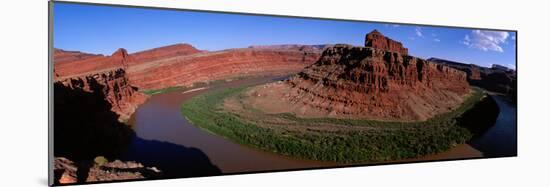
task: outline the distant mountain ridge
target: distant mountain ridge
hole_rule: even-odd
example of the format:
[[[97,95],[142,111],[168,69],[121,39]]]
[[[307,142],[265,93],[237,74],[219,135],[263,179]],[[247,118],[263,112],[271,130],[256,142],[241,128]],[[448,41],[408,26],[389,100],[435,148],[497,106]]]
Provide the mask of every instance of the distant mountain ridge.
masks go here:
[[[467,73],[468,81],[471,85],[477,86],[491,91],[500,93],[505,94],[514,98],[517,94],[517,80],[516,71],[511,69],[505,68],[500,67],[502,66],[484,67],[473,64],[469,64],[438,58],[433,57],[426,60],[434,63],[441,64],[463,71]]]
[[[231,49],[211,52],[199,50],[189,44],[181,43],[146,50],[130,54],[122,47],[108,56],[58,49],[54,49],[54,79],[57,85],[67,87],[67,89],[79,89],[92,93],[104,95],[106,100],[112,105],[112,111],[118,114],[121,120],[127,119],[139,104],[143,103],[146,97],[137,90],[161,89],[169,87],[188,86],[194,83],[244,76],[267,75],[284,75],[301,70],[304,67],[314,62],[319,58],[321,51],[313,47],[304,47],[300,45],[291,45],[284,47],[268,47],[260,49],[252,48]]]
[[[69,62],[81,60],[88,58],[102,56],[104,56],[99,54],[94,54],[86,53],[79,51],[71,51],[54,48],[53,52],[54,58],[57,63]]]
[[[327,47],[333,46],[333,44],[326,44],[310,45],[290,44],[282,44],[280,45],[253,45],[248,47],[248,48],[265,49],[280,49],[299,50],[314,50],[321,51]]]

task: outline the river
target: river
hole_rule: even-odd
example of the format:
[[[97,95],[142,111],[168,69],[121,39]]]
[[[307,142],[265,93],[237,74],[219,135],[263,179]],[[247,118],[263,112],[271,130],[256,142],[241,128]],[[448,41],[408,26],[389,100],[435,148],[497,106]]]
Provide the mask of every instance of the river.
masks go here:
[[[342,165],[337,163],[306,160],[276,154],[256,149],[243,145],[238,144],[193,126],[181,115],[180,108],[183,102],[193,97],[212,90],[249,85],[255,85],[280,80],[280,77],[259,77],[250,79],[236,80],[187,92],[177,91],[154,95],[145,103],[139,107],[129,121],[137,136],[132,144],[132,149],[126,154],[128,158],[138,157],[142,154],[147,153],[144,158],[176,167],[178,162],[184,162],[184,158],[189,160],[189,154],[204,157],[198,159],[205,160],[218,168],[221,173],[205,173],[205,175],[211,175],[250,172],[288,170],[307,168],[323,168]],[[404,162],[432,160],[443,160],[463,158],[510,156],[516,155],[516,108],[499,96],[495,96],[500,112],[496,124],[485,133],[467,144],[459,145],[448,151],[434,155],[429,155],[421,158],[406,160]],[[172,156],[168,157],[165,155],[174,155],[174,148],[180,146],[184,149],[193,149],[188,155],[185,151],[181,151],[182,156]],[[155,144],[143,144],[144,140],[164,143],[177,146],[159,146]],[[185,164],[175,169],[176,171],[194,168],[203,168],[203,166],[189,167]]]
[[[432,155],[427,155],[419,158],[391,161],[392,162],[412,162],[423,161],[446,160],[466,159],[475,158],[488,158],[512,156],[517,156],[517,124],[516,105],[512,103],[506,98],[497,94],[489,94],[495,99],[500,111],[498,116],[494,125],[485,132],[479,136],[474,138],[467,143],[458,145],[449,150]]]

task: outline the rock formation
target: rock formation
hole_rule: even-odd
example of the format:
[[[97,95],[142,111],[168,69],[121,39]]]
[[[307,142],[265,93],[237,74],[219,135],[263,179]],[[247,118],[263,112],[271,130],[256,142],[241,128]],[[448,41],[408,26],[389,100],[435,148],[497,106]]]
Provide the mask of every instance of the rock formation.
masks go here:
[[[439,64],[441,64],[463,71],[467,73],[468,77],[468,82],[472,85],[480,87],[490,91],[496,92],[510,96],[513,98],[516,96],[517,86],[517,82],[516,73],[514,70],[510,70],[506,68],[498,68],[498,66],[492,67],[491,68],[479,66],[474,64],[469,64],[452,61],[438,58],[429,58],[428,61]]]
[[[54,164],[55,184],[70,184],[90,182],[110,181],[125,180],[146,179],[144,178],[152,179],[160,177],[163,173],[154,167],[144,167],[142,164],[131,161],[125,162],[118,160],[112,162],[108,162],[101,165],[97,164],[80,162],[81,163],[76,163],[64,157],[59,157],[54,159]],[[90,164],[88,171],[83,173],[77,165]]]
[[[54,63],[55,79],[63,79],[67,77],[81,76],[86,75],[113,70],[126,67],[125,66],[128,62],[132,60],[125,49],[119,49],[110,56],[105,56],[101,55],[88,57],[73,61],[65,61],[57,59],[54,54]]]
[[[365,47],[357,47],[349,45],[336,45],[325,50],[319,60],[285,82],[280,82],[252,90],[250,94],[253,97],[264,97],[264,101],[252,99],[250,104],[262,110],[278,113],[290,112],[303,117],[320,117],[327,116],[346,118],[350,117],[386,120],[400,120],[404,121],[417,120],[424,120],[441,113],[449,111],[459,105],[470,91],[464,72],[442,65],[431,63],[425,60],[408,55],[407,50],[400,43],[387,38],[375,30],[366,36]],[[266,100],[275,100],[276,103],[261,105]]]
[[[157,60],[170,58],[178,56],[182,56],[194,54],[202,52],[189,44],[175,44],[173,45],[172,45],[156,48],[135,53],[131,54],[134,59],[135,60],[131,62],[138,63],[149,62]]]
[[[109,102],[112,106],[111,110],[119,115],[119,120],[123,121],[128,119],[138,106],[146,100],[146,96],[138,91],[136,87],[131,84],[125,71],[125,67],[132,59],[127,53],[125,49],[119,49],[110,56],[95,56],[71,62],[56,62],[54,56],[54,67],[55,75],[54,79],[56,83],[59,83],[70,89],[77,89],[85,92],[96,93],[100,93],[106,98],[102,98]],[[58,101],[54,101],[54,107]]]
[[[194,83],[243,76],[286,74],[297,72],[316,61],[325,45],[291,45],[253,46],[246,48],[209,52],[199,50],[188,44],[176,44],[129,54],[123,48],[109,56],[96,55],[83,53],[72,54],[80,57],[65,57],[69,54],[54,56],[55,65],[54,70],[56,78],[84,75],[109,70],[123,68],[133,85],[141,89],[157,89],[169,87],[190,85]]]
[[[147,98],[144,94],[139,93],[135,87],[130,84],[125,72],[122,68],[111,70],[108,71],[93,73],[85,75],[69,77],[56,80],[61,84],[71,89],[78,89],[83,91],[92,93],[95,92],[99,92],[106,97],[104,99],[109,102],[112,106],[111,110],[119,115],[119,119],[123,121],[127,120],[136,109],[138,105],[142,104]]]
[[[136,91],[139,89],[158,89],[176,86],[185,86],[200,82],[245,76],[281,74],[281,75],[299,71],[304,67],[313,63],[319,58],[320,54],[319,46],[290,45],[282,46],[265,46],[258,48],[253,47],[240,49],[234,49],[212,52],[201,51],[188,44],[177,44],[129,54],[125,49],[119,49],[109,56],[89,54],[78,52],[70,52],[57,49],[54,52],[54,75],[55,81],[72,88],[77,87],[89,91],[102,91],[113,106],[113,111],[119,114],[121,120],[128,119],[138,105],[145,100],[143,94]],[[102,90],[93,90],[88,83],[92,79],[105,86]]]
[[[325,44],[327,45],[308,45],[288,44],[284,44],[282,45],[257,45],[249,46],[249,48],[262,49],[275,49],[282,50],[280,49],[293,50],[305,51],[321,53],[326,47],[328,47],[333,46],[331,45]]]
[[[429,58],[428,61],[439,64],[446,65],[453,68],[463,71],[467,73],[467,77],[469,81],[472,80],[480,80],[481,78],[481,73],[484,69],[483,67],[472,64],[466,64],[438,58]]]
[[[137,63],[129,67],[128,72],[131,81],[137,86],[143,89],[156,89],[174,86],[187,86],[196,82],[200,82],[245,76],[266,75],[271,75],[278,74],[283,75],[297,72],[306,66],[316,61],[320,55],[320,51],[295,49],[274,49],[244,48],[242,49],[233,49],[211,52],[205,52],[160,59],[160,60]]]
[[[85,59],[88,58],[102,56],[102,55],[91,54],[85,53],[78,51],[67,51],[59,49],[55,49],[54,47],[54,51],[53,53],[56,64],[57,63],[72,62]]]
[[[408,53],[408,49],[404,47],[403,46],[400,42],[395,41],[383,35],[378,31],[376,29],[366,35],[365,40],[365,47],[369,47],[388,51],[399,53],[403,55],[407,55]]]

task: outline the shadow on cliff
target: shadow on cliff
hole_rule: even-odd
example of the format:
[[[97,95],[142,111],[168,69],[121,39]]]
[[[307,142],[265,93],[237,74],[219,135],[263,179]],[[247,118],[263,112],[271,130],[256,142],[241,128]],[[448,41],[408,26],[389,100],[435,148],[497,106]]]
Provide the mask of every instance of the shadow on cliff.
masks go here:
[[[77,173],[78,183],[84,183],[93,164],[94,157],[103,156],[112,161],[116,159],[124,161],[135,161],[141,163],[146,167],[155,167],[163,172],[161,178],[219,175],[221,172],[200,149],[190,148],[170,143],[142,139],[136,136],[135,132],[127,125],[118,121],[118,115],[110,110],[112,106],[107,100],[103,92],[105,87],[92,78],[87,80],[72,80],[72,85],[84,85],[83,81],[87,81],[91,91],[87,91],[78,86],[68,87],[57,81],[54,85],[54,156],[67,158],[75,162],[78,168]],[[61,177],[56,175],[55,180]]]
[[[505,95],[514,102],[518,101],[517,100],[517,79],[512,75],[508,73],[504,72],[493,72],[485,74],[485,73],[481,74],[481,80],[468,80],[471,85],[477,86],[485,89],[489,91],[500,93]]]

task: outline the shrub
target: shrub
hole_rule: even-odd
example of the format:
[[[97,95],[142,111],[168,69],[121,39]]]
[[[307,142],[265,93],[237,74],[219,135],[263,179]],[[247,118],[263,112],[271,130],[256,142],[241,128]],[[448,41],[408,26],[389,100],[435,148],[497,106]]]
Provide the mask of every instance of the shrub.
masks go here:
[[[271,125],[265,121],[254,119],[245,119],[240,115],[223,110],[220,106],[225,98],[235,95],[247,89],[243,87],[228,89],[209,93],[195,97],[184,103],[181,108],[181,112],[192,124],[210,132],[227,138],[236,142],[280,154],[309,159],[333,161],[346,163],[367,162],[375,162],[418,157],[424,155],[440,152],[450,149],[454,145],[464,143],[473,137],[473,132],[460,122],[467,120],[458,120],[464,113],[477,107],[484,97],[484,93],[478,89],[456,109],[448,113],[442,114],[421,122],[393,122],[358,119],[312,118],[300,118],[290,114],[261,114],[271,118],[277,118],[292,121],[292,124],[304,129],[321,124],[328,124],[337,125],[344,129],[354,126],[370,127],[365,130],[317,131],[288,129],[280,125]]]
[[[96,165],[101,166],[106,165],[104,164],[108,163],[108,159],[107,159],[103,156],[98,156],[94,158],[94,161]]]

